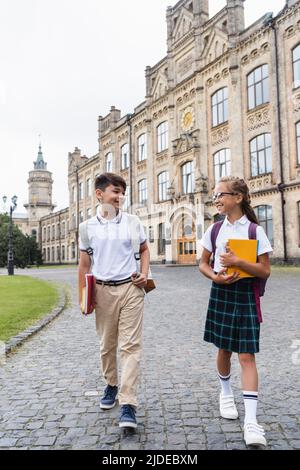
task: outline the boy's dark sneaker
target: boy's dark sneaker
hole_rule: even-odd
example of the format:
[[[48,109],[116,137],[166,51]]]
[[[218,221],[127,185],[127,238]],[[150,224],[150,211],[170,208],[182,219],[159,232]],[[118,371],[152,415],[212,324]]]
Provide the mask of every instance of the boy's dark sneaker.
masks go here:
[[[118,391],[118,387],[117,386],[113,386],[107,385],[107,386],[104,391],[104,394],[100,401],[100,408],[103,409],[110,409],[114,407],[116,403],[116,399]]]
[[[119,421],[119,426],[122,427],[126,427],[135,428],[137,427],[137,423],[135,413],[136,413],[135,408],[131,405],[122,405],[121,407],[121,411]]]

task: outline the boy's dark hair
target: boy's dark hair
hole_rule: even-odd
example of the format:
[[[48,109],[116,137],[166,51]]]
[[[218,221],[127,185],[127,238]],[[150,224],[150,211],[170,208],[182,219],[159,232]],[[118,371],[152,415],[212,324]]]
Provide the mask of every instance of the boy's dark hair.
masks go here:
[[[110,185],[122,187],[125,193],[127,185],[125,180],[120,176],[116,174],[112,173],[104,173],[102,174],[97,176],[95,180],[95,190],[99,189],[103,191]]]

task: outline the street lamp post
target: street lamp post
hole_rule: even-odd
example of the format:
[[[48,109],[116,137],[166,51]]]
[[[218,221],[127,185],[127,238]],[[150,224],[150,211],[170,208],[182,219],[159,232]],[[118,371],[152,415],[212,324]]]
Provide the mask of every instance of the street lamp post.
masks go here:
[[[12,215],[17,206],[17,196],[13,196],[11,200],[13,202],[10,206],[10,219],[9,223],[8,242],[8,266],[7,264],[8,271],[8,275],[14,275],[14,266],[13,245],[13,224]],[[3,196],[3,201],[5,205],[8,197],[4,196]]]

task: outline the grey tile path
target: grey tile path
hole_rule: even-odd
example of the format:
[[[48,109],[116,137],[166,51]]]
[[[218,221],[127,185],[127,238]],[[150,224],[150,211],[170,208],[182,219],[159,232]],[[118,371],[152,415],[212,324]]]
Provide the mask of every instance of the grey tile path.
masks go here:
[[[210,283],[200,275],[195,267],[170,267],[156,266],[153,270],[158,286],[157,290],[148,295],[145,306],[144,343],[138,415],[139,426],[135,435],[124,435],[118,428],[118,407],[108,412],[101,411],[98,406],[99,396],[89,392],[97,391],[100,395],[104,385],[99,368],[99,347],[94,325],[94,315],[84,319],[76,305],[76,270],[72,268],[21,272],[42,278],[70,284],[74,304],[56,319],[7,358],[6,364],[0,366],[0,449],[166,449],[170,450],[245,449],[242,433],[243,410],[238,363],[236,354],[233,359],[232,382],[241,418],[233,422],[220,418],[218,411],[218,383],[215,371],[215,347],[202,341]],[[300,330],[299,299],[300,272],[275,270],[263,302],[264,321],[261,334],[261,351],[257,356],[260,380],[259,420],[266,430],[269,449],[300,449],[300,399],[299,395],[300,371]]]

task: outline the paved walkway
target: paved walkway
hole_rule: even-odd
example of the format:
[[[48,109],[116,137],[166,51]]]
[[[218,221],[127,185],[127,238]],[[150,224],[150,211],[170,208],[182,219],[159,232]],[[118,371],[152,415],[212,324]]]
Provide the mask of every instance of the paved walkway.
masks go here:
[[[0,369],[0,447],[24,449],[166,449],[170,450],[233,449],[245,449],[242,436],[243,405],[240,387],[239,368],[236,355],[233,360],[232,381],[241,418],[233,422],[219,418],[218,405],[219,386],[215,371],[215,347],[202,341],[210,282],[203,278],[195,267],[173,267],[156,266],[153,270],[159,288],[147,296],[145,307],[144,346],[138,415],[139,426],[135,435],[124,435],[118,428],[118,407],[108,412],[100,411],[98,403],[104,384],[99,371],[99,347],[94,325],[94,315],[84,319],[76,305],[76,272],[74,268],[43,270],[30,270],[23,273],[68,284],[71,288],[73,304],[48,326],[11,355]],[[288,270],[281,272],[274,270],[263,304],[264,321],[261,336],[261,351],[257,356],[260,378],[259,422],[265,426],[270,449],[300,449],[300,396],[299,392],[300,364],[300,334],[299,293],[300,271]]]

